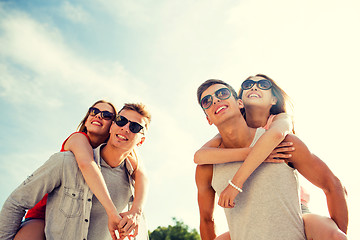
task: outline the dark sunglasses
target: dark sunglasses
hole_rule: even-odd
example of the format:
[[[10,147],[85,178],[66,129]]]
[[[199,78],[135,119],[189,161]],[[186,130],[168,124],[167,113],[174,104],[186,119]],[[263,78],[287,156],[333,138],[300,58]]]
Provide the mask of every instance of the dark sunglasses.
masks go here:
[[[242,90],[246,90],[250,89],[256,84],[259,89],[266,90],[270,89],[272,86],[271,82],[268,80],[265,79],[257,81],[249,80],[245,80],[242,84],[241,86]]]
[[[113,120],[115,115],[115,114],[112,113],[108,111],[101,111],[97,108],[96,107],[93,107],[89,108],[89,115],[91,116],[95,116],[100,113],[100,117],[105,120]]]
[[[117,115],[115,119],[115,123],[120,127],[122,127],[126,125],[127,123],[131,123],[129,125],[129,130],[133,133],[137,133],[141,131],[144,127],[138,123],[137,122],[133,122],[129,120],[123,116],[119,115]]]
[[[228,99],[231,95],[231,91],[227,88],[223,88],[219,89],[214,93],[217,98],[221,100],[223,100]],[[207,109],[212,105],[213,101],[213,96],[211,95],[206,95],[206,96],[202,98],[200,102],[203,109]]]

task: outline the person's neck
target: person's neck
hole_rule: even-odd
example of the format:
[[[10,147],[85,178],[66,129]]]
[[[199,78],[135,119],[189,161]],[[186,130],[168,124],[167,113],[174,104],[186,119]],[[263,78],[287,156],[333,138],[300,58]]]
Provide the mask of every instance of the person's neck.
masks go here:
[[[265,126],[270,115],[270,109],[265,109],[257,107],[252,107],[254,108],[249,107],[246,111],[245,109],[246,115],[246,121],[249,127],[256,128],[262,127]]]
[[[92,148],[96,148],[97,147],[101,144],[105,142],[107,140],[108,136],[102,136],[94,134],[88,132],[87,134],[90,140],[90,145],[91,143]]]
[[[251,128],[248,127],[242,115],[239,117],[234,117],[230,119],[218,126],[217,127],[222,138],[222,144],[223,144],[225,148],[242,148],[250,146],[251,143],[255,133],[255,129]]]
[[[118,148],[114,147],[109,144],[108,144],[104,146],[101,151],[101,156],[104,161],[110,166],[114,168],[115,167],[119,166],[126,158],[130,153],[132,151],[124,151]]]

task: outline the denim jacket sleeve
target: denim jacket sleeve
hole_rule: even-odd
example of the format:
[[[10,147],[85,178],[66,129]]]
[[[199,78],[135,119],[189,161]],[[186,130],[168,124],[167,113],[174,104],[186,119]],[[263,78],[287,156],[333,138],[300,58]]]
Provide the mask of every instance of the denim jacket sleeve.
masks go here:
[[[19,186],[14,190],[5,202],[0,213],[0,239],[4,240],[13,239],[20,226],[21,222],[26,210],[32,208],[37,202],[41,200],[44,195],[52,191],[60,185],[63,165],[64,155],[63,153],[56,153],[49,158],[45,163],[32,174]]]

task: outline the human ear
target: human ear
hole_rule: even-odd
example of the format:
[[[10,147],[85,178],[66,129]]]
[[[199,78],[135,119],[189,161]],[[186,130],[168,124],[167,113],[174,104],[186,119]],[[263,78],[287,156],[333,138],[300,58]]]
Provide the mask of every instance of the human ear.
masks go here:
[[[278,100],[275,96],[272,96],[272,100],[271,104],[274,105],[276,105]]]
[[[240,98],[239,100],[238,98],[237,103],[239,107],[239,109],[245,108],[244,107],[244,105],[242,100]]]
[[[210,126],[211,125],[213,124],[207,115],[206,114],[206,118]]]

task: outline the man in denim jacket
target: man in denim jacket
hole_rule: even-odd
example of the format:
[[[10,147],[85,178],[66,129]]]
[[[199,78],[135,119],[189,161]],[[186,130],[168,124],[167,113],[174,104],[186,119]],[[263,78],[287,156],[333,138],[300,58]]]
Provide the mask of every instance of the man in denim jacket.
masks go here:
[[[49,192],[46,212],[45,236],[47,240],[56,239],[111,239],[107,226],[107,216],[105,210],[93,195],[85,181],[77,165],[74,155],[70,152],[61,152],[55,154],[20,185],[9,197],[4,204],[0,214],[0,239],[13,239],[20,226],[25,210],[32,208],[45,194]],[[135,147],[141,145],[145,139],[144,132],[150,121],[150,116],[141,104],[126,104],[131,108],[123,108],[119,113],[122,117],[122,125],[113,121],[110,131],[110,137],[107,144],[103,144],[94,150],[94,160],[100,167],[113,201],[119,212],[127,206],[132,196],[131,186],[126,158]],[[124,226],[125,232],[132,224],[131,228],[139,223],[132,221],[127,221],[128,226]],[[138,132],[134,131],[135,124],[140,124],[143,128]],[[124,117],[126,124],[124,125]]]

